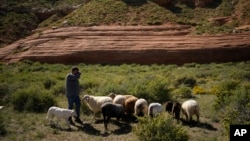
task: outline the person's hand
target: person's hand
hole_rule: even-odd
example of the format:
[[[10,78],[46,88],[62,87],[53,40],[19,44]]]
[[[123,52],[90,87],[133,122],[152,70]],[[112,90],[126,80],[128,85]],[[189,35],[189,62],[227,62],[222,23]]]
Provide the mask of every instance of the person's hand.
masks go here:
[[[78,73],[77,71],[77,75],[81,75],[81,74],[80,70]]]

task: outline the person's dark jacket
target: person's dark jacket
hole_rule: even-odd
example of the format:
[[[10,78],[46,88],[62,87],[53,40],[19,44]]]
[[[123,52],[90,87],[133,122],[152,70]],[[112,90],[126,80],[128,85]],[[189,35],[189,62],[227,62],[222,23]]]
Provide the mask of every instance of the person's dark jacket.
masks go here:
[[[80,90],[79,82],[78,80],[80,77],[81,73],[79,71],[79,73],[75,75],[71,73],[69,73],[66,77],[66,95],[69,96],[79,96]]]

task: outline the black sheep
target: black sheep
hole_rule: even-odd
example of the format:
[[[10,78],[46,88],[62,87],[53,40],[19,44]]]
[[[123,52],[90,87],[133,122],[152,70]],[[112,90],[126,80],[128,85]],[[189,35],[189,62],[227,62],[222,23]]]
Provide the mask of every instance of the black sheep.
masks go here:
[[[119,104],[107,103],[103,103],[105,104],[102,104],[101,108],[103,116],[104,124],[105,129],[107,130],[107,125],[111,117],[116,117],[118,122],[119,122],[119,120],[124,114],[124,109],[123,105]]]
[[[168,113],[172,113],[173,103],[172,101],[167,101],[166,104],[166,110]]]

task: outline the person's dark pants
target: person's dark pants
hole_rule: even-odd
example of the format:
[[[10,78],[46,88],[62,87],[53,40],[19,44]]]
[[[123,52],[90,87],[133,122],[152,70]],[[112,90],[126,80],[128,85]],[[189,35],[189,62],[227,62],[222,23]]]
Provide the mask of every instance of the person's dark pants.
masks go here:
[[[71,109],[72,110],[75,102],[76,109],[75,109],[77,117],[78,119],[80,116],[80,111],[81,101],[79,96],[67,96],[68,102],[68,109]]]

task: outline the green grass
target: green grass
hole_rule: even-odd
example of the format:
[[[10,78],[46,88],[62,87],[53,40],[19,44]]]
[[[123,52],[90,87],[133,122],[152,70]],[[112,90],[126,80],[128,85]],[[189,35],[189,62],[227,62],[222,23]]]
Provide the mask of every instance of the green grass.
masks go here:
[[[145,98],[150,102],[156,101],[162,103],[169,99],[174,99],[182,102],[186,99],[193,97],[200,103],[201,111],[201,119],[202,123],[200,127],[196,127],[189,131],[190,139],[194,140],[194,138],[201,139],[206,136],[208,140],[213,140],[216,138],[224,138],[223,133],[222,121],[228,118],[218,113],[218,106],[216,111],[214,105],[219,104],[217,100],[223,99],[225,107],[220,107],[227,115],[234,111],[228,110],[232,106],[237,106],[236,102],[227,105],[227,101],[235,98],[228,95],[219,95],[229,93],[233,96],[239,97],[239,101],[244,100],[243,89],[250,89],[250,62],[248,62],[199,64],[192,63],[180,66],[174,65],[139,65],[135,64],[111,65],[92,65],[78,64],[82,75],[80,79],[81,91],[81,97],[85,94],[102,95],[107,95],[111,92],[126,94],[132,94],[136,96]],[[32,111],[26,110],[19,112],[13,109],[12,101],[11,97],[21,91],[34,93],[35,92],[45,92],[54,96],[58,106],[66,108],[67,104],[65,96],[65,80],[66,74],[70,72],[72,65],[54,64],[43,64],[36,62],[25,61],[17,63],[5,65],[0,63],[0,103],[5,107],[0,112],[4,116],[0,118],[1,130],[4,134],[0,140],[55,140],[68,139],[73,136],[75,140],[81,140],[81,138],[90,138],[94,140],[101,140],[103,136],[108,140],[124,139],[131,140],[136,140],[136,136],[132,131],[120,132],[121,134],[115,134],[106,136],[103,132],[103,124],[92,124],[92,114],[84,104],[82,107],[82,118],[89,122],[88,130],[76,129],[71,132],[64,130],[67,126],[62,122],[63,130],[59,130],[43,124],[47,112]],[[203,94],[196,93],[197,87],[202,88]],[[120,130],[117,126],[110,124],[111,129]],[[217,127],[217,132],[209,129],[214,126]],[[238,120],[230,118],[227,124],[233,121]],[[236,113],[245,118],[241,113]],[[130,128],[135,127],[132,123]],[[246,105],[244,108],[248,108]]]
[[[111,24],[120,25],[156,25],[165,23],[167,21],[169,22],[171,19],[175,17],[170,11],[165,9],[165,8],[160,7],[154,3],[150,2],[143,3],[139,5],[130,5],[122,1],[110,0],[101,1],[97,0],[93,0],[79,8],[78,10],[68,15],[64,18],[56,23],[60,26],[64,24],[69,26],[78,26],[101,25],[113,25]],[[68,22],[65,24],[64,21]]]

